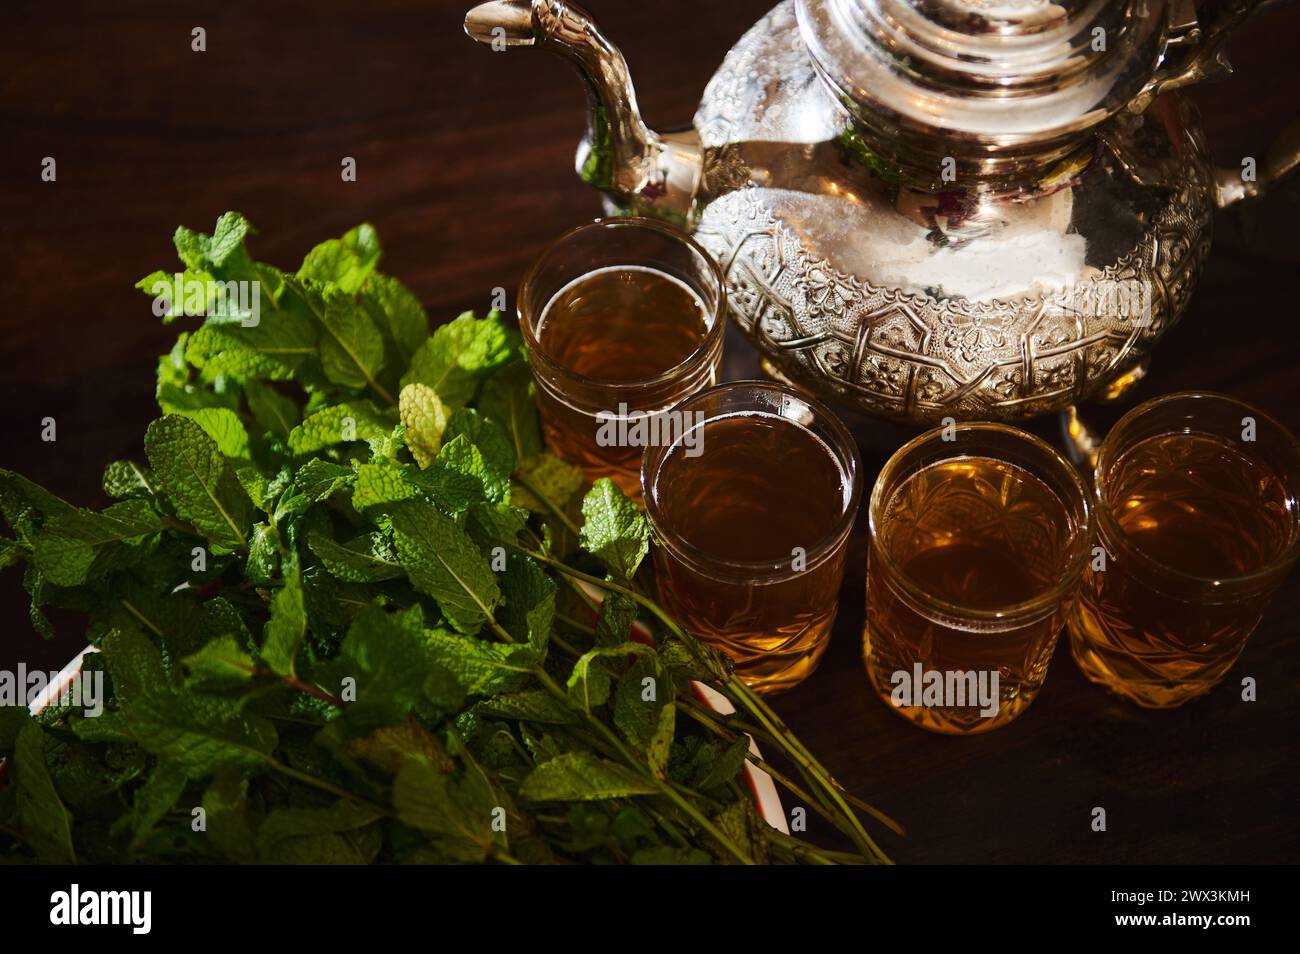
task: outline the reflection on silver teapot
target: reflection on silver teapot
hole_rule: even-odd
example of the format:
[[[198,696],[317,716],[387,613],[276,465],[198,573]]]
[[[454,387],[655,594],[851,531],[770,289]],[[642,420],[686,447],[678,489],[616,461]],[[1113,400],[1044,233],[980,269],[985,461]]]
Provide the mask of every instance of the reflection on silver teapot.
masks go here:
[[[1195,113],[1176,88],[1227,71],[1224,43],[1258,0],[785,0],[745,33],[709,83],[691,129],[663,134],[650,131],[640,117],[625,61],[580,8],[560,0],[493,0],[469,11],[465,30],[483,44],[550,48],[576,64],[592,90],[590,129],[578,152],[578,172],[621,210],[667,217],[687,227],[720,262],[728,278],[731,315],[781,378],[875,414],[918,423],[955,419],[1014,419],[1065,409],[1086,397],[1115,396],[1140,375],[1147,352],[1185,310],[1210,246],[1212,209],[1256,193],[1297,165],[1300,125],[1293,125],[1261,161],[1215,171]]]

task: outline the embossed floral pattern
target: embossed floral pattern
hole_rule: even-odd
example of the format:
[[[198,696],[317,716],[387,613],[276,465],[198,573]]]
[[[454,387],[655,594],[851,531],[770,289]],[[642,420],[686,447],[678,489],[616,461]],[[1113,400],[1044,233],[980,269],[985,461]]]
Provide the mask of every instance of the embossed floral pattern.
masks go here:
[[[992,349],[1005,347],[1006,339],[1000,315],[988,315],[977,312],[966,314],[954,314],[947,311],[941,320],[947,329],[944,339],[945,346],[959,348],[963,360],[973,362],[981,355]]]

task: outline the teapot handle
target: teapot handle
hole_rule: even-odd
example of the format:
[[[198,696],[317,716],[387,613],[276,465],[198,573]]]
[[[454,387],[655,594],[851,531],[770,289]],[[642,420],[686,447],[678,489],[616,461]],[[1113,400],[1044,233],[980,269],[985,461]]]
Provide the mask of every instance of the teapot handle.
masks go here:
[[[1246,168],[1220,167],[1215,168],[1215,203],[1220,209],[1229,206],[1243,199],[1252,198],[1264,193],[1268,188],[1294,173],[1300,165],[1300,118],[1291,121],[1273,141],[1260,163],[1255,167],[1253,176],[1246,177]]]

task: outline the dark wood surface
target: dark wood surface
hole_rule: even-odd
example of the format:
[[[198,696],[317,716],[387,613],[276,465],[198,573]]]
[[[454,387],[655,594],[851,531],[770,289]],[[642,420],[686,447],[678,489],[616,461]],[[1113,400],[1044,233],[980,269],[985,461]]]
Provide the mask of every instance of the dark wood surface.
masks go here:
[[[225,209],[239,209],[265,232],[253,245],[257,257],[291,267],[313,243],[363,221],[375,223],[387,248],[385,269],[409,283],[439,321],[487,303],[494,286],[514,289],[529,259],[561,230],[599,213],[599,199],[572,175],[573,150],[584,124],[582,91],[564,63],[527,50],[494,55],[461,35],[465,0],[229,4],[10,2],[0,32],[0,459],[80,504],[101,505],[98,476],[104,461],[136,454],[151,416],[155,357],[172,342],[132,283],[174,260],[169,237],[178,223],[206,230]],[[832,645],[819,671],[777,707],[843,782],[905,823],[910,835],[882,841],[900,862],[1251,862],[1300,860],[1297,799],[1300,580],[1287,583],[1226,682],[1207,698],[1173,712],[1143,712],[1086,683],[1061,646],[1040,697],[1016,723],[986,736],[958,740],[931,735],[904,723],[870,692],[859,661],[864,550],[858,534]],[[1188,388],[1221,390],[1257,404],[1300,433],[1295,300],[1300,270],[1297,190],[1292,187],[1255,206],[1218,217],[1213,255],[1188,314],[1161,345],[1139,397]],[[734,40],[769,6],[769,0],[589,1],[588,5],[628,57],[651,125],[687,123],[711,72]],[[1281,3],[1248,24],[1233,47],[1236,77],[1189,92],[1202,109],[1217,160],[1236,166],[1244,155],[1259,156],[1283,119],[1300,113],[1300,7]],[[81,632],[67,621],[49,644],[30,631],[18,573],[0,576],[0,668],[61,665],[81,647]],[[868,481],[910,430],[846,414],[859,438]],[[733,339],[727,365],[731,376],[753,376],[754,352]],[[1259,679],[1259,702],[1243,704],[1235,687],[1246,674]],[[1106,807],[1110,830],[1100,835],[1088,827],[1093,806]],[[338,173],[343,156],[356,157],[359,179],[345,184]],[[40,442],[40,420],[57,419],[58,443]],[[45,155],[58,160],[56,183],[39,180]],[[207,53],[190,51],[194,26],[207,30]],[[1092,408],[1096,422],[1113,420],[1114,410]],[[1033,426],[1054,440],[1054,421]]]

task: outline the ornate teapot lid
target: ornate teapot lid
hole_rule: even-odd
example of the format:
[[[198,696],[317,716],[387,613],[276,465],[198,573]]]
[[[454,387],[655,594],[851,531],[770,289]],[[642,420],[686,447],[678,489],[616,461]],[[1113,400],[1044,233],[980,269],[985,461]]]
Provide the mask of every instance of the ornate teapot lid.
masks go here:
[[[1160,62],[1169,0],[796,0],[800,31],[818,70],[860,122],[888,139],[933,140],[934,155],[956,152],[995,158],[1049,151],[1118,111],[1147,85]]]

